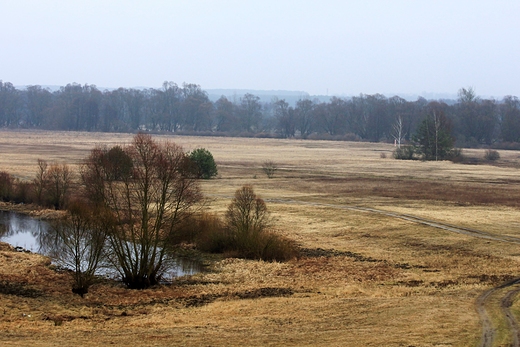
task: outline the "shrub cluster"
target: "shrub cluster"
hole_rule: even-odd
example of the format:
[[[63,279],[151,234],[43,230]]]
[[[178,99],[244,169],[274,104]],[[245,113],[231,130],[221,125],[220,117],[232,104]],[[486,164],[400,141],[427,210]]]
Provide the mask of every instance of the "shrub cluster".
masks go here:
[[[270,160],[266,160],[262,165],[262,169],[269,179],[273,178],[275,173],[278,169],[278,166],[274,161]]]
[[[461,148],[453,148],[450,154],[450,160],[454,163],[464,163],[466,160],[466,158],[463,153]]]
[[[31,182],[26,182],[14,177],[6,171],[0,171],[0,201],[6,202],[23,203],[31,203],[35,202],[36,198],[34,188],[34,184]]]
[[[500,159],[500,155],[498,151],[490,149],[489,149],[485,151],[484,158],[489,161],[495,161],[499,159]]]
[[[270,215],[264,201],[256,195],[251,186],[245,186],[237,190],[224,218],[201,212],[198,207],[203,198],[194,170],[196,164],[200,178],[210,178],[218,173],[211,152],[201,148],[194,151],[188,156],[181,147],[171,142],[155,142],[150,135],[138,134],[129,146],[96,147],[82,163],[80,174],[75,176],[66,164],[49,164],[43,160],[38,160],[37,171],[32,181],[21,182],[5,171],[0,171],[0,200],[15,202],[35,202],[42,205],[67,210],[62,218],[53,222],[49,232],[41,238],[54,259],[63,267],[71,269],[73,292],[82,296],[88,292],[90,286],[97,281],[96,270],[103,264],[116,270],[128,288],[141,289],[160,283],[168,265],[172,261],[179,244],[189,242],[202,251],[223,253],[230,256],[271,261],[283,261],[296,257],[298,248],[295,242],[273,231]]]
[[[73,183],[73,176],[72,172],[66,164],[59,165],[55,163],[48,165],[44,160],[38,160],[38,171],[35,178],[31,181],[24,181],[14,177],[6,171],[0,171],[0,201],[18,203],[36,203],[44,207],[51,207],[57,209],[63,209],[65,206],[70,195],[70,189]]]
[[[229,206],[224,220],[214,214],[204,213],[195,214],[184,221],[174,239],[170,240],[174,245],[185,242],[194,244],[199,251],[211,253],[221,253],[229,257],[236,257],[250,259],[259,259],[267,261],[286,261],[298,256],[298,247],[296,243],[272,229],[272,223],[264,201],[255,194],[251,186],[245,186],[235,192],[235,197]]]
[[[415,150],[414,146],[410,145],[405,145],[395,149],[393,153],[393,157],[396,159],[407,160],[411,160],[415,159]]]

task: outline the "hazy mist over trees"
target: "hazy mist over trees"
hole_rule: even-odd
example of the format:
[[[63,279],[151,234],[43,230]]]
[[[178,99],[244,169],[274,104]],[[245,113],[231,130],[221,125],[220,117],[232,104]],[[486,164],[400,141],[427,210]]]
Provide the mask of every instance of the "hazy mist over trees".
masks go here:
[[[141,131],[224,136],[256,136],[290,138],[300,138],[409,143],[423,120],[441,112],[452,125],[452,135],[456,140],[456,146],[487,146],[498,143],[520,142],[520,100],[515,96],[507,96],[500,100],[479,98],[472,88],[460,88],[457,100],[427,100],[419,96],[416,101],[408,101],[398,96],[388,97],[380,94],[345,97],[332,97],[325,101],[321,98],[312,99],[305,95],[296,101],[274,98],[270,101],[264,101],[259,96],[248,93],[230,98],[222,96],[215,101],[210,100],[208,93],[196,84],[166,82],[158,89],[143,89],[121,88],[113,90],[100,90],[94,85],[68,84],[55,91],[39,86],[31,86],[21,89],[15,88],[12,83],[0,81],[0,127],[8,128],[114,132],[134,132]]]

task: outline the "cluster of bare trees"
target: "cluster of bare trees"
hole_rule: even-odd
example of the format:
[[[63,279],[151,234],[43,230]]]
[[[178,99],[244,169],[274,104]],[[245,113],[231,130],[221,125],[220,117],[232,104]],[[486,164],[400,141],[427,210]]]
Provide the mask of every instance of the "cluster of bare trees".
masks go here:
[[[167,270],[175,267],[177,249],[182,242],[191,242],[201,250],[221,252],[249,258],[271,260],[287,260],[297,255],[297,248],[294,242],[281,236],[270,229],[272,221],[264,201],[258,197],[250,185],[237,190],[223,221],[202,211],[204,201],[199,182],[200,170],[198,161],[193,159],[193,153],[199,153],[196,157],[212,157],[210,152],[201,148],[198,152],[187,153],[179,146],[170,141],[158,142],[148,134],[138,133],[129,145],[94,148],[83,161],[78,172],[73,173],[66,164],[49,163],[38,159],[37,171],[33,181],[27,182],[16,180],[6,172],[0,172],[0,198],[15,202],[9,194],[23,186],[25,190],[32,192],[30,199],[17,201],[43,203],[66,212],[63,217],[51,222],[52,227],[42,237],[44,247],[59,265],[71,270],[73,292],[83,296],[98,278],[100,268],[115,270],[128,288],[141,289],[158,284],[165,275]]]
[[[217,133],[227,135],[253,135],[307,138],[311,137],[354,140],[398,142],[409,141],[423,119],[431,115],[429,111],[434,103],[436,108],[442,107],[444,113],[453,125],[453,134],[459,145],[466,146],[489,145],[496,142],[520,142],[520,102],[517,97],[508,96],[500,100],[478,98],[472,88],[461,88],[457,100],[439,100],[429,101],[421,97],[414,101],[408,101],[398,96],[388,98],[380,94],[355,96],[347,98],[333,97],[327,102],[302,98],[292,106],[284,100],[275,100],[263,104],[258,96],[247,94],[233,101],[223,96],[213,103],[199,85],[186,83],[180,86],[172,82],[165,82],[160,89],[122,89],[101,91],[93,85],[69,84],[54,92],[39,86],[30,86],[22,90],[17,89],[9,82],[0,82],[0,127],[14,127],[65,130],[108,131],[120,132],[141,130],[194,133]]]
[[[88,204],[99,210],[97,219],[103,225],[109,249],[107,260],[118,270],[124,283],[131,288],[144,288],[158,283],[168,259],[169,239],[175,234],[180,223],[193,212],[193,208],[202,198],[196,176],[190,160],[180,146],[170,142],[158,143],[148,135],[138,134],[131,145],[125,147],[101,148],[94,149],[85,161],[81,171],[81,180],[84,191],[84,196]]]
[[[198,167],[181,147],[171,142],[156,142],[150,135],[138,134],[130,145],[109,148],[95,147],[83,162],[79,172],[73,172],[67,164],[49,163],[38,159],[37,173],[32,181],[26,182],[16,179],[6,172],[0,172],[0,199],[15,202],[33,202],[58,209],[63,209],[68,212],[65,218],[53,222],[53,232],[46,236],[46,244],[60,264],[74,271],[74,291],[82,295],[87,292],[94,279],[97,268],[101,263],[119,272],[123,282],[130,288],[144,288],[158,283],[171,258],[171,246],[180,224],[193,214],[202,198],[198,181]]]
[[[4,171],[0,171],[0,201],[11,201],[17,203],[36,203],[42,206],[50,207],[61,210],[64,206],[74,180],[73,173],[67,164],[52,163],[50,164],[44,160],[38,160],[38,167],[36,177],[31,181],[24,181],[17,178]]]

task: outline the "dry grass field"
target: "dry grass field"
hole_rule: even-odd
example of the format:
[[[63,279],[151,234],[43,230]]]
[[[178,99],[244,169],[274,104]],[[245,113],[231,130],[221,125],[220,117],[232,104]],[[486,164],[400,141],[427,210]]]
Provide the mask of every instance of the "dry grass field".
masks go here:
[[[273,263],[234,259],[215,261],[206,272],[176,279],[173,285],[138,291],[126,289],[117,283],[97,283],[84,298],[71,294],[67,276],[49,269],[50,260],[40,255],[13,252],[5,243],[0,248],[0,345],[19,346],[102,346],[109,345],[154,346],[452,346],[510,346],[518,343],[515,317],[520,315],[517,284],[499,285],[520,277],[520,152],[502,151],[500,161],[493,165],[467,165],[444,162],[399,161],[391,158],[393,146],[385,144],[267,139],[156,136],[180,143],[187,151],[203,146],[213,154],[219,169],[218,178],[202,182],[208,210],[223,214],[236,188],[249,183],[264,198],[275,219],[278,231],[297,241],[304,250],[301,257],[285,263]],[[0,131],[0,169],[29,180],[35,175],[37,158],[77,165],[96,144],[123,144],[131,141],[132,135],[124,134],[10,131]],[[260,168],[265,160],[272,160],[280,166],[273,179],[268,179]],[[404,215],[452,226],[462,233],[408,219]],[[467,150],[466,155],[482,157],[485,150]]]

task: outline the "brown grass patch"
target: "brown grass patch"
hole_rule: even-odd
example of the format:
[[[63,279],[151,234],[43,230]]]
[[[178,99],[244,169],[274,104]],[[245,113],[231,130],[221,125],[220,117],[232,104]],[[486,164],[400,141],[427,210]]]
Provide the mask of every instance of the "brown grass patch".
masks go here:
[[[116,283],[104,282],[94,285],[84,300],[72,294],[67,274],[54,272],[45,258],[37,255],[13,252],[0,244],[0,307],[0,344],[12,345],[59,346],[71,344],[90,346],[114,345],[223,346],[234,345],[461,346],[476,345],[480,337],[480,321],[474,308],[476,298],[486,289],[517,276],[520,258],[517,245],[477,239],[381,215],[341,209],[342,205],[364,206],[413,215],[499,234],[520,235],[519,185],[517,165],[520,157],[519,151],[500,151],[504,166],[454,164],[450,162],[428,162],[381,159],[381,153],[391,153],[394,147],[384,144],[287,140],[159,136],[174,140],[188,150],[203,146],[212,153],[219,167],[219,178],[201,182],[208,199],[207,212],[220,214],[225,211],[235,190],[245,184],[253,184],[257,193],[265,199],[283,236],[296,241],[304,250],[299,258],[283,263],[228,259],[213,263],[208,272],[174,280],[173,286],[162,286],[140,291],[131,291]],[[37,158],[78,164],[95,144],[121,144],[129,141],[133,135],[2,131],[0,138],[0,169],[28,179],[34,176]],[[280,166],[274,178],[268,180],[261,170],[261,163],[271,159]],[[468,156],[483,157],[484,150],[469,150]],[[17,295],[33,289],[38,295]],[[512,307],[518,313],[519,302],[515,300]],[[312,206],[318,202],[329,206]]]

